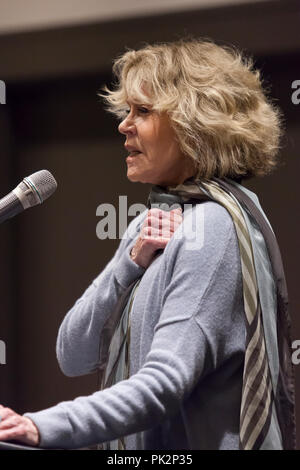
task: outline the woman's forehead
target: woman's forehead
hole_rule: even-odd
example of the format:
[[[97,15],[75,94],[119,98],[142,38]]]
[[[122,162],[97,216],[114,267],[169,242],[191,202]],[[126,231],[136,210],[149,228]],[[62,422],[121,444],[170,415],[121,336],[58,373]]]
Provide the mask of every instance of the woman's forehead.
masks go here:
[[[152,102],[151,97],[147,94],[146,94],[141,91],[140,91],[137,93],[133,91],[134,92],[126,93],[125,99],[126,103],[126,104],[135,105],[147,104],[151,104]]]

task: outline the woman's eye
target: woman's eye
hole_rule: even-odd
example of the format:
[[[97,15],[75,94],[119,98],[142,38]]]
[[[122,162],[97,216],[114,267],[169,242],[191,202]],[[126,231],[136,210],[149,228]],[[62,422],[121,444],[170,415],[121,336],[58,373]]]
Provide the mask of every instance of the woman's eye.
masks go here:
[[[146,114],[150,112],[151,111],[147,108],[142,106],[136,108],[136,112],[135,110],[134,113],[141,114]],[[127,117],[130,114],[131,110],[132,109],[128,108],[122,111],[122,116],[121,116],[123,119]]]
[[[149,109],[148,109],[144,107],[139,107],[138,110],[140,112],[143,114],[145,114],[149,112]]]

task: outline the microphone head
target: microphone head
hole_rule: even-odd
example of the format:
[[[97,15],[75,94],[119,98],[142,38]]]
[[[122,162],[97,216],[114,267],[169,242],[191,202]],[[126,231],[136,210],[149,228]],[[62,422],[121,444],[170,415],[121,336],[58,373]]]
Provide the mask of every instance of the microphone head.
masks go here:
[[[49,197],[54,193],[57,187],[57,183],[55,179],[51,173],[47,170],[40,170],[25,178],[24,178],[23,182],[30,188],[35,196],[36,201],[34,205],[38,203],[41,203]]]

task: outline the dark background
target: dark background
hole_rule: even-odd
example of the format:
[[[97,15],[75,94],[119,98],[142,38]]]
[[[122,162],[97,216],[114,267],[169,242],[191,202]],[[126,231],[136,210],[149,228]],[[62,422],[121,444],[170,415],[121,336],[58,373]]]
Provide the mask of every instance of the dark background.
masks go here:
[[[0,311],[0,339],[6,342],[6,365],[0,365],[0,402],[20,413],[39,410],[96,390],[97,379],[96,375],[74,378],[64,377],[56,362],[55,345],[58,328],[67,311],[111,257],[120,240],[99,240],[96,236],[96,207],[102,203],[110,203],[118,207],[118,195],[128,195],[128,206],[136,202],[144,203],[150,186],[129,182],[126,177],[124,136],[118,135],[117,122],[105,111],[96,93],[104,83],[110,84],[112,60],[127,47],[139,47],[145,42],[167,41],[188,35],[212,38],[220,44],[232,44],[254,56],[256,66],[261,69],[271,98],[278,104],[284,115],[286,130],[281,149],[282,167],[269,177],[251,180],[245,184],[256,192],[272,224],[280,245],[290,294],[293,339],[300,339],[298,268],[299,212],[299,189],[300,107],[291,102],[292,82],[300,78],[300,5],[298,0],[284,0],[185,12],[64,28],[0,35],[0,78],[7,83],[7,104],[0,106],[0,197],[4,195],[17,185],[23,177],[44,168],[52,172],[58,182],[58,190],[43,206],[32,209],[1,225],[0,236],[2,261],[0,267],[1,304]],[[300,365],[295,367],[297,388],[300,384]],[[298,422],[300,417],[300,402],[297,408]],[[298,448],[300,444],[300,430],[298,430]]]

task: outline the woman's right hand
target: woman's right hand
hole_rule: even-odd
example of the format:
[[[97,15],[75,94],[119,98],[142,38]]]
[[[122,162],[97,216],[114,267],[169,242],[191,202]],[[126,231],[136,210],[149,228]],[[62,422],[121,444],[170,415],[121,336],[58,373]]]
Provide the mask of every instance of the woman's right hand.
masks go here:
[[[4,441],[11,440],[33,446],[38,446],[40,437],[38,429],[31,419],[25,416],[20,415],[11,409],[0,405],[0,441]]]
[[[130,254],[132,260],[140,266],[146,269],[151,263],[155,256],[155,252],[160,249],[164,249],[176,230],[182,222],[183,219],[182,214],[182,209],[178,208],[170,211],[164,211],[158,208],[154,208],[149,210],[141,229],[140,234]]]

